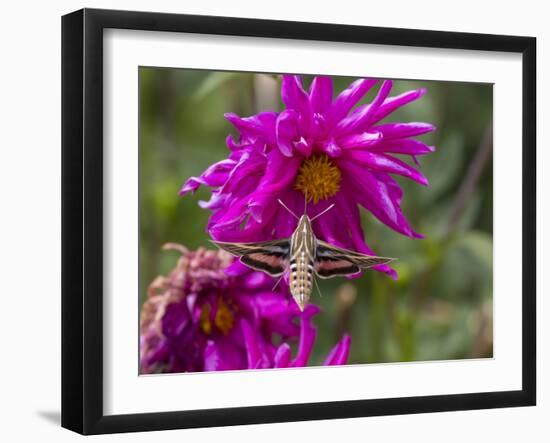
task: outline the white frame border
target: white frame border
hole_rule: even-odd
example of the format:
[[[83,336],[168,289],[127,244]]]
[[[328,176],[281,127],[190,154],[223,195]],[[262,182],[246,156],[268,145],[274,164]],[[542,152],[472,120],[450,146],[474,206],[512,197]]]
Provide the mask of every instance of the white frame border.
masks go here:
[[[504,254],[522,257],[522,191],[521,174],[510,174],[522,160],[522,94],[522,54],[462,50],[417,48],[356,44],[107,29],[104,33],[104,321],[103,339],[104,415],[265,405],[517,390],[522,389],[521,352],[521,296],[522,292],[521,273],[510,273],[498,258]],[[138,347],[136,313],[138,309],[138,192],[138,65],[220,70],[319,73],[343,75],[485,82],[494,83],[494,336],[494,359],[358,365],[340,367],[166,375],[160,376],[138,376]]]

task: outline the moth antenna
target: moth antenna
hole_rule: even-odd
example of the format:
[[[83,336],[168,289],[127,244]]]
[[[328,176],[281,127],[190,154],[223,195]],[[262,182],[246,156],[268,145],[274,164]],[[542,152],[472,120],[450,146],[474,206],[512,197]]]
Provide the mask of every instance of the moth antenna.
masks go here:
[[[319,295],[322,299],[322,294],[318,283],[316,278],[313,278],[313,279],[315,283],[315,285],[317,289]]]
[[[333,204],[332,204],[320,213],[316,215],[316,216],[311,219],[311,223],[312,222],[319,217],[327,212],[335,206],[334,202]]]
[[[278,199],[278,202],[292,215],[298,220],[299,220],[299,217],[283,203],[281,199]]]

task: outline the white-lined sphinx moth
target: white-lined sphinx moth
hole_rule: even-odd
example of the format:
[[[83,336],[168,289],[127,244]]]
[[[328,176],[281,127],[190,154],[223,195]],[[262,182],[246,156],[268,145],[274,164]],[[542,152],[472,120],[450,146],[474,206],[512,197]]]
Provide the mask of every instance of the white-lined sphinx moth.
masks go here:
[[[298,225],[290,238],[263,242],[239,243],[212,241],[219,247],[239,257],[242,263],[256,270],[262,271],[274,277],[281,277],[286,270],[290,268],[290,291],[301,310],[305,308],[312,292],[314,274],[323,279],[354,274],[364,269],[390,262],[392,258],[365,255],[357,252],[337,247],[316,238],[312,228],[312,222],[334,206],[332,205],[311,220],[306,213],[299,218],[279,200],[282,206],[298,219]]]

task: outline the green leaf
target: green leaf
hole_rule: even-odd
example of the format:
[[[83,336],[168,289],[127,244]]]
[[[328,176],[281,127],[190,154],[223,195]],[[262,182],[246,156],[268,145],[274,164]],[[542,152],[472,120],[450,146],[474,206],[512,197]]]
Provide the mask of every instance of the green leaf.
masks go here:
[[[202,101],[205,97],[230,80],[236,78],[239,73],[213,72],[208,75],[202,82],[196,92],[190,97],[195,101]]]
[[[478,263],[492,270],[493,262],[493,245],[492,236],[487,233],[480,231],[469,231],[457,239],[457,245],[463,248],[474,258],[478,261]]]
[[[421,160],[423,165],[423,171],[430,181],[430,185],[424,193],[429,200],[433,201],[446,191],[456,182],[462,171],[462,167],[465,151],[462,134],[456,132],[450,134],[438,144],[437,151],[433,153],[427,158]]]

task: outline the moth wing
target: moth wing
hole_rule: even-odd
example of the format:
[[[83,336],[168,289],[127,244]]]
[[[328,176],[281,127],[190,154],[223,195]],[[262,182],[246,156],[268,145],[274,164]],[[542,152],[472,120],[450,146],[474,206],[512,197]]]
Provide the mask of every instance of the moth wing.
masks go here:
[[[354,274],[358,272],[362,269],[370,268],[370,267],[387,263],[393,260],[392,258],[364,255],[347,249],[337,247],[325,242],[318,240],[316,255],[315,270],[316,274],[321,278],[331,278],[335,276],[342,276]]]
[[[288,257],[290,245],[289,239],[264,242],[238,243],[211,241],[222,249],[230,253],[239,257],[242,263],[256,270],[265,272],[272,276],[276,277],[282,275],[288,265]]]
[[[338,276],[344,276],[354,274],[360,271],[360,268],[356,265],[348,261],[344,260],[334,260],[325,260],[317,261],[315,265],[315,272],[318,277],[323,279],[327,279]]]
[[[282,258],[273,256],[268,254],[256,253],[240,257],[240,261],[244,264],[256,270],[265,272],[274,277],[278,277],[283,274],[288,265],[288,261]]]

